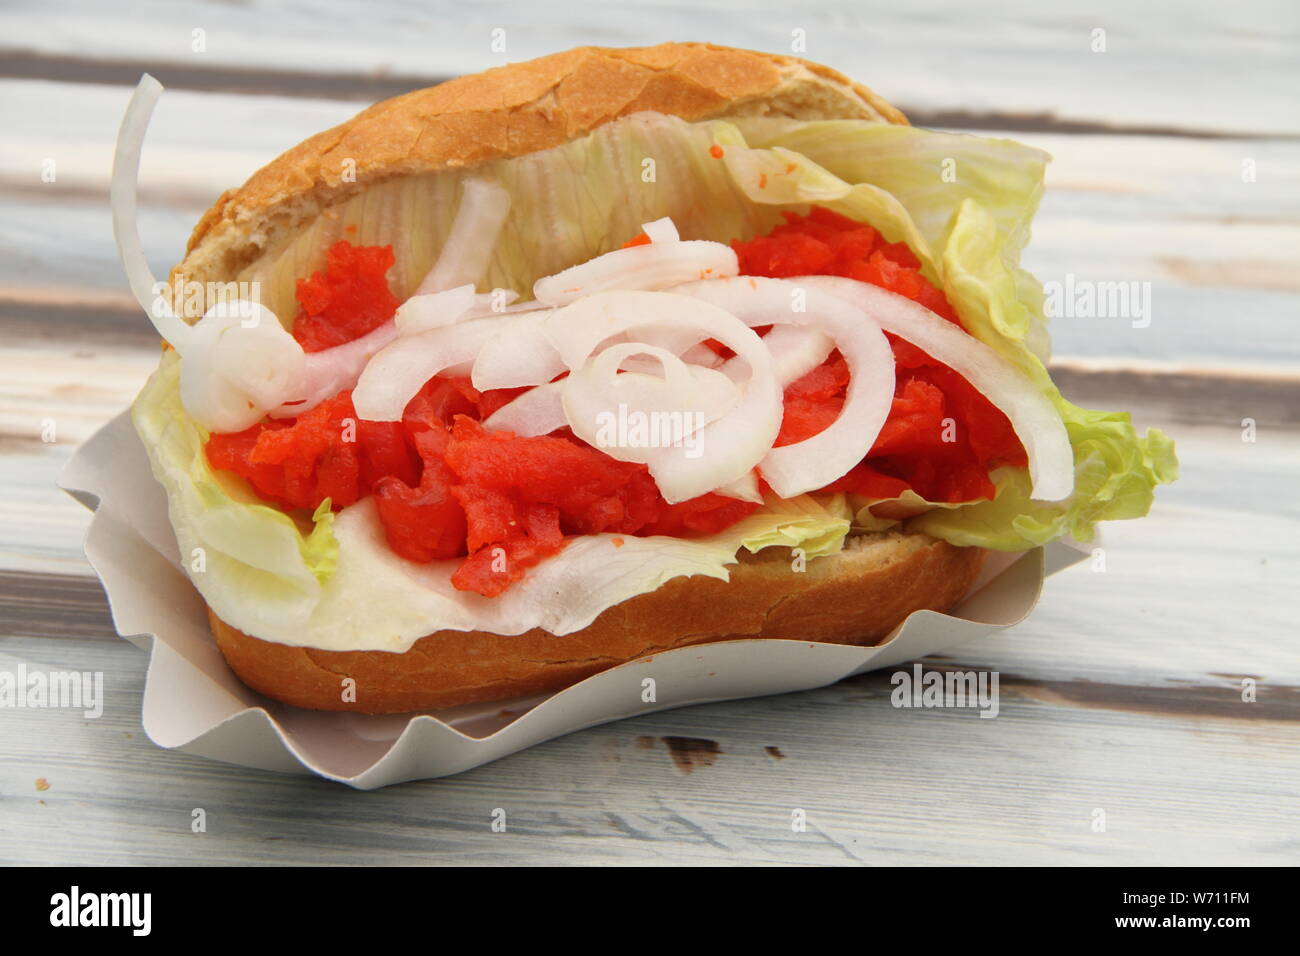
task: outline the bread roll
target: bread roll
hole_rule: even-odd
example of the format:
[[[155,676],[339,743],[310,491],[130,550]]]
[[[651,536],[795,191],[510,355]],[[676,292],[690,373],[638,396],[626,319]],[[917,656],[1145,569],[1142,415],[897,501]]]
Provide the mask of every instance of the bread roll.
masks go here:
[[[468,76],[378,103],[341,125],[312,137],[257,172],[242,187],[226,192],[196,225],[184,260],[172,271],[172,281],[226,282],[286,243],[324,211],[378,182],[512,157],[568,143],[621,116],[648,109],[693,121],[732,116],[770,116],[809,120],[845,117],[906,125],[906,117],[876,94],[832,70],[797,58],[695,43],[669,43],[640,49],[581,48]],[[895,533],[851,536],[843,553],[811,560],[803,572],[792,570],[789,550],[775,548],[739,557],[730,581],[686,576],[606,610],[588,628],[558,637],[537,629],[518,636],[444,630],[425,636],[404,654],[375,651],[329,652],[268,642],[234,629],[209,612],[217,644],[243,682],[272,698],[305,708],[380,714],[432,709],[558,690],[604,669],[676,647],[741,638],[767,637],[845,644],[875,644],[916,609],[948,610],[968,589],[985,558],[982,549],[956,547],[924,535]],[[344,701],[343,678],[356,681],[355,702]],[[355,160],[355,176],[344,179],[345,159]]]
[[[703,576],[681,577],[606,610],[588,627],[560,638],[537,628],[518,636],[443,630],[421,638],[404,654],[376,651],[331,652],[262,641],[234,629],[209,612],[218,645],[232,668],[247,685],[273,698],[305,708],[370,713],[396,713],[523,696],[560,689],[607,668],[681,646],[727,640],[761,637],[871,646],[887,635],[909,614],[918,609],[946,610],[959,600],[973,582],[986,555],[982,549],[957,547],[921,534],[879,533],[850,537],[842,553],[810,560],[803,571],[793,571],[789,548],[769,548],[753,556],[744,551],[728,582]],[[343,678],[355,680],[355,701],[343,701]]]

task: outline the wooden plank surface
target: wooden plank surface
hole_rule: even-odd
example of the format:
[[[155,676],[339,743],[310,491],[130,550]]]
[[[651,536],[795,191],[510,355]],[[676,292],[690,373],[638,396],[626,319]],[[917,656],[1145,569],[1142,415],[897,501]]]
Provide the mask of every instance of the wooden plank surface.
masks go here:
[[[17,0],[6,6],[4,44],[15,51],[106,65],[148,66],[197,88],[233,88],[248,94],[291,86],[296,94],[312,92],[311,76],[345,76],[326,85],[332,95],[367,101],[440,78],[555,52],[578,44],[635,45],[695,38],[752,49],[789,52],[799,30],[808,56],[863,79],[893,102],[934,119],[986,123],[991,115],[1011,115],[1026,123],[1056,121],[1094,127],[1296,135],[1300,124],[1290,96],[1298,69],[1293,53],[1300,17],[1288,0],[1253,0],[1226,11],[1212,4],[1144,5],[1108,0],[1077,9],[1018,0],[991,7],[947,0],[907,6],[814,0],[794,6],[774,0],[726,0],[706,5],[650,0],[631,0],[616,6],[432,0],[415,7],[400,0],[285,5],[261,0],[232,5],[214,0],[153,0],[134,4],[131,18],[93,0],[63,0],[57,19],[46,0]],[[63,75],[69,68],[65,59],[46,67],[14,61],[9,76]],[[1105,52],[1094,52],[1094,30],[1105,30]],[[236,70],[252,79],[242,83],[218,72]],[[195,49],[195,30],[202,31],[202,52]]]
[[[0,666],[103,671],[108,701],[98,720],[73,711],[0,710],[0,863],[418,863],[1294,863],[1300,860],[1300,649],[1294,641],[1300,556],[1299,336],[1300,180],[1295,7],[1277,2],[1187,8],[1175,15],[1111,2],[1079,14],[1040,4],[1000,5],[997,13],[942,1],[918,10],[832,4],[689,7],[646,1],[605,8],[438,5],[328,3],[318,7],[198,2],[146,4],[131,22],[91,0],[49,5],[22,0],[0,11],[0,453]],[[458,777],[361,794],[320,781],[246,770],[156,749],[139,730],[145,656],[113,635],[100,589],[79,550],[88,515],[52,485],[72,449],[127,403],[157,360],[156,342],[126,295],[107,222],[107,174],[117,122],[137,70],[149,67],[170,83],[145,149],[142,229],[155,271],[169,269],[197,217],[218,193],[294,142],[353,113],[360,101],[502,60],[486,47],[493,26],[508,29],[508,60],[582,43],[644,43],[688,34],[756,48],[786,49],[791,29],[807,30],[808,55],[849,71],[935,124],[1017,136],[1057,157],[1026,261],[1041,278],[1152,281],[1153,321],[1059,319],[1053,329],[1061,383],[1081,401],[1133,408],[1140,423],[1167,425],[1179,440],[1184,473],[1147,520],[1108,526],[1104,574],[1080,566],[1052,579],[1029,622],[929,665],[998,670],[1002,713],[993,721],[965,711],[892,709],[887,675],[867,675],[818,691],[655,714],[572,735]],[[1087,50],[1094,28],[1107,29],[1107,53]],[[190,832],[191,811],[207,811],[208,833]],[[507,811],[507,833],[490,832],[491,812]],[[44,159],[57,160],[56,182],[40,182]],[[191,52],[193,29],[205,29],[206,52]],[[1241,440],[1244,418],[1259,423],[1255,442]],[[807,832],[791,831],[793,810],[807,812]],[[1242,680],[1256,681],[1257,701],[1242,702]],[[1242,160],[1254,161],[1256,181],[1242,181]]]

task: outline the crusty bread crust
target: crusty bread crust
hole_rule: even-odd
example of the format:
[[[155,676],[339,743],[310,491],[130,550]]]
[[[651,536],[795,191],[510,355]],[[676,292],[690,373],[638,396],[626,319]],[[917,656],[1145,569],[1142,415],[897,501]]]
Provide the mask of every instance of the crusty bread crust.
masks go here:
[[[878,95],[829,68],[794,57],[698,43],[668,43],[642,48],[583,47],[459,78],[377,103],[340,125],[309,138],[254,174],[242,187],[225,192],[199,222],[191,235],[185,260],[172,271],[172,280],[231,282],[246,267],[329,208],[376,183],[394,177],[469,167],[561,145],[621,116],[647,109],[693,121],[728,116],[757,115],[802,119],[857,118],[906,125],[906,117]]]
[[[890,533],[851,538],[845,552],[808,561],[804,572],[793,571],[789,549],[768,549],[733,566],[730,582],[699,576],[673,579],[658,589],[605,610],[588,628],[558,638],[538,628],[513,637],[481,632],[440,631],[422,638],[406,653],[371,651],[332,652],[265,642],[236,630],[208,611],[219,648],[243,683],[270,697],[302,708],[381,714],[433,709],[556,691],[610,667],[687,645],[760,637],[860,645],[875,645],[916,609],[948,610],[965,594],[977,576],[986,554],[982,549],[957,547],[925,535]],[[354,700],[345,700],[343,679],[355,680]]]

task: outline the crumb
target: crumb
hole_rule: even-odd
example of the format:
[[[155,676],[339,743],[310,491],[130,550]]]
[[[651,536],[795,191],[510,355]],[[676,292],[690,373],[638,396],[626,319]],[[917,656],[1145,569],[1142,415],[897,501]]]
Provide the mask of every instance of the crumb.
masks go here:
[[[35,781],[35,787],[37,791],[43,792],[50,789],[50,785],[45,777],[38,777]]]
[[[622,537],[615,537],[610,540],[614,547],[618,548],[623,546],[625,542]]]

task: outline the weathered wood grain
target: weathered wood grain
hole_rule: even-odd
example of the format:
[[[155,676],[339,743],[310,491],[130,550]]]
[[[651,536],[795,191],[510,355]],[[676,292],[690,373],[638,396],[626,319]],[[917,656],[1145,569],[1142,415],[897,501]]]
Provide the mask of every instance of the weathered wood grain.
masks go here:
[[[4,748],[0,767],[0,860],[49,863],[354,864],[501,863],[693,864],[782,863],[975,864],[1296,863],[1292,787],[1299,760],[1294,724],[1076,705],[1014,681],[995,720],[981,720],[973,712],[894,710],[878,677],[815,691],[646,716],[562,738],[458,777],[362,794],[316,780],[249,771],[159,750],[144,740],[137,721],[142,654],[125,644],[7,641],[0,645],[0,669],[25,659],[33,667],[104,670],[109,706],[97,721],[71,711],[13,711],[5,715],[7,735],[41,744]],[[674,736],[712,742],[717,755],[684,771],[667,741]],[[207,833],[190,832],[193,809],[207,811]],[[507,812],[507,833],[489,831],[495,808]],[[793,811],[807,814],[807,832],[792,832]],[[1106,832],[1091,829],[1097,809],[1105,812]]]
[[[945,0],[919,8],[820,1],[798,4],[731,0],[706,6],[642,0],[607,7],[569,3],[522,5],[507,2],[461,3],[437,0],[414,7],[399,0],[286,6],[261,0],[235,6],[206,0],[138,5],[130,19],[92,0],[65,2],[56,21],[41,0],[24,0],[5,9],[5,45],[25,53],[156,65],[166,81],[167,65],[180,77],[220,77],[221,71],[244,69],[266,81],[283,72],[356,76],[362,85],[389,76],[422,81],[526,59],[579,44],[633,45],[692,38],[756,49],[788,52],[799,35],[809,56],[854,75],[900,105],[920,112],[1006,115],[1124,127],[1297,134],[1300,124],[1288,92],[1296,87],[1297,64],[1292,51],[1299,27],[1294,6],[1278,0],[1236,4],[1225,29],[1220,7],[1160,7],[1109,0],[1084,7],[1018,1],[993,7]],[[1106,52],[1093,52],[1094,30],[1106,30]],[[195,30],[202,30],[203,51],[195,52]]]

